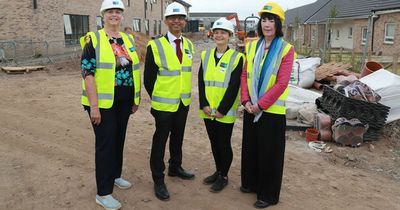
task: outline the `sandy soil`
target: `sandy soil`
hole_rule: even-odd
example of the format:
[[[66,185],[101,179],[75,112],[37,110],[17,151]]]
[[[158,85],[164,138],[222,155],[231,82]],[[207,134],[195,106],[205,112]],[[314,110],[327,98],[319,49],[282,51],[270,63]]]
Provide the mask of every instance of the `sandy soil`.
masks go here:
[[[94,136],[87,116],[80,104],[80,73],[78,60],[47,66],[47,70],[23,75],[7,75],[1,71],[0,76],[0,209],[42,209],[103,209],[94,203],[96,191],[94,175]],[[269,209],[363,209],[400,209],[400,148],[396,139],[384,138],[370,144],[364,144],[359,148],[339,147],[330,143],[333,153],[317,153],[310,149],[301,134],[296,131],[289,131],[287,135],[287,143],[283,187],[281,193],[281,202]],[[172,198],[167,203],[154,198],[149,163],[149,157],[152,135],[154,131],[154,120],[150,114],[149,100],[145,91],[141,92],[143,98],[138,112],[131,117],[128,128],[125,149],[124,177],[133,182],[135,187],[125,191],[115,188],[114,195],[123,203],[123,209],[192,209],[196,210],[245,209],[253,209],[252,205],[256,199],[254,194],[244,194],[239,192],[240,182],[240,159],[242,118],[237,119],[232,140],[234,152],[234,158],[229,176],[229,186],[219,194],[209,193],[208,186],[202,185],[202,179],[213,172],[214,166],[210,146],[203,123],[197,116],[198,99],[195,85],[193,91],[194,99],[190,111],[185,136],[183,166],[196,173],[196,180],[184,181],[176,178],[166,177],[166,182]],[[197,46],[197,53],[207,45],[199,42]],[[193,72],[197,72],[199,62],[197,57]]]

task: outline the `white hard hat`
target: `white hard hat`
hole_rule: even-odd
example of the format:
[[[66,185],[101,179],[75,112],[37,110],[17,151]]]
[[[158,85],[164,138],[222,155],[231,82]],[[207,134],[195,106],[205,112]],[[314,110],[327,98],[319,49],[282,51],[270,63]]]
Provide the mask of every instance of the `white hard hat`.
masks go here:
[[[225,18],[219,18],[218,20],[214,22],[212,29],[214,31],[216,29],[223,29],[228,31],[232,33],[234,33],[234,27],[233,23]]]
[[[187,16],[186,10],[185,9],[183,5],[179,3],[175,2],[174,2],[170,4],[166,7],[166,8],[165,12],[164,17],[175,15],[180,15]]]
[[[104,0],[102,3],[100,11],[101,14],[103,14],[106,10],[111,9],[121,9],[123,12],[125,8],[123,3],[122,0]]]

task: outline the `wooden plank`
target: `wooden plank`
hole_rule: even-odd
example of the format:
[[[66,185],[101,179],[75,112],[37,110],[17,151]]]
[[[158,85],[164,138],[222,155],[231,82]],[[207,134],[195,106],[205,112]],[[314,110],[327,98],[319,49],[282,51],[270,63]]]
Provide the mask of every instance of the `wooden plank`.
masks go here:
[[[24,67],[2,67],[2,70],[8,74],[22,74],[29,73],[29,71]]]
[[[35,71],[44,70],[45,68],[45,66],[25,66],[25,68],[29,71]]]
[[[2,67],[2,70],[8,74],[15,74],[30,73],[31,71],[35,71],[44,70],[45,68],[45,66],[22,66],[20,67]]]

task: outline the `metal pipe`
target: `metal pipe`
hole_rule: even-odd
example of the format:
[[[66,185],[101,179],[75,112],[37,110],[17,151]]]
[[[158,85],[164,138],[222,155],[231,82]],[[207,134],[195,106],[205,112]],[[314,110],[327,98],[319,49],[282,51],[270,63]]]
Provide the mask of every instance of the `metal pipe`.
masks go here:
[[[361,67],[362,69],[365,63],[366,56],[368,51],[369,41],[371,37],[371,33],[373,25],[373,18],[375,17],[375,13],[373,10],[369,16],[368,21],[367,34],[366,41],[364,47],[363,54],[361,60]]]

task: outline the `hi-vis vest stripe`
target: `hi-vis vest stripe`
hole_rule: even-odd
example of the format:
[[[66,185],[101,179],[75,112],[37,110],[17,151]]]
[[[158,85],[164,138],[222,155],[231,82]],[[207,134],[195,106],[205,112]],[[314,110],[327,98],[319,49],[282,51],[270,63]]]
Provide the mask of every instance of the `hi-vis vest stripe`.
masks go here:
[[[193,45],[190,40],[182,37],[182,53],[183,51],[182,59],[182,63],[180,63],[173,48],[165,37],[163,37],[150,41],[149,43],[153,52],[155,62],[159,68],[157,77],[152,94],[152,100],[151,104],[154,109],[161,111],[175,112],[178,108],[181,101],[186,106],[190,104],[191,100],[191,85],[193,49]]]
[[[238,52],[231,49],[225,52],[223,56],[220,59],[217,66],[214,59],[214,55],[216,48],[202,52],[202,59],[203,79],[205,86],[205,95],[210,107],[211,111],[211,115],[214,115],[217,111],[219,105],[229,85],[230,80],[232,71],[236,68],[240,60],[243,56],[243,54]],[[234,123],[236,116],[236,112],[239,101],[239,94],[237,94],[235,102],[225,116],[221,118],[214,118],[218,121],[224,123]],[[199,111],[199,117],[207,119],[214,119],[205,114],[201,108]]]
[[[94,49],[95,47],[96,61],[96,72],[95,74],[96,90],[98,98],[98,104],[99,108],[104,108],[106,109],[112,107],[114,96],[115,74],[115,68],[116,64],[115,57],[108,39],[103,29],[95,32],[91,32],[87,33],[87,35],[80,38],[81,47],[83,48],[85,44],[85,37],[90,35],[92,42]],[[134,88],[135,92],[133,96],[135,104],[139,106],[140,100],[140,68],[139,59],[136,52],[136,47],[135,43],[133,39],[130,35],[124,33],[120,33],[132,62],[132,75],[134,83]],[[90,106],[87,96],[85,88],[84,80],[82,80],[82,92],[81,103],[84,105]]]
[[[235,51],[232,56],[230,60],[230,62],[228,66],[228,70],[226,73],[225,79],[223,83],[216,81],[210,81],[204,80],[206,88],[208,86],[212,86],[216,87],[227,88],[228,87],[231,75],[231,73],[233,70],[233,64],[236,59],[236,58],[239,53],[236,51]],[[204,74],[203,72],[203,76],[204,78],[207,72],[207,69],[211,53],[211,50],[207,50],[206,53],[205,58],[203,64],[203,68]]]
[[[264,91],[264,93],[268,91],[276,82],[276,80],[280,65],[282,60],[287,54],[292,47],[293,46],[283,40],[283,44],[281,50],[280,48],[278,56],[279,60],[274,64],[274,68],[269,80]],[[253,71],[252,73],[253,66],[253,62],[256,52],[256,47],[258,40],[254,40],[256,41],[249,42],[246,46],[247,62],[247,81],[249,90],[250,91]],[[274,104],[270,106],[267,110],[263,110],[263,111],[276,114],[285,114],[286,112],[285,102],[289,92],[289,88],[286,88],[285,90]],[[263,61],[264,63],[265,59],[265,57]],[[251,90],[250,93],[251,95]]]

